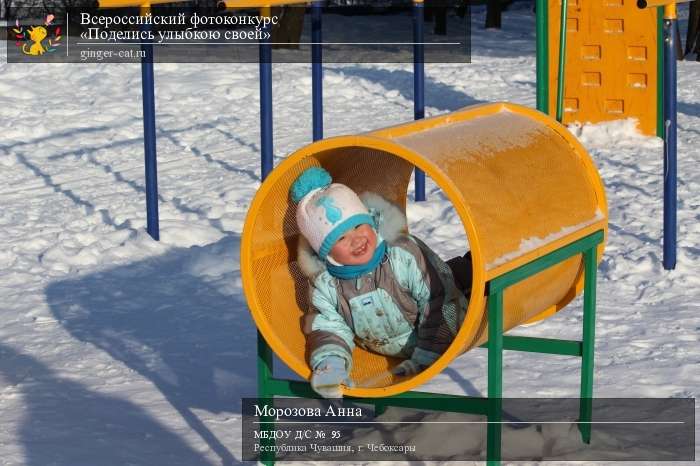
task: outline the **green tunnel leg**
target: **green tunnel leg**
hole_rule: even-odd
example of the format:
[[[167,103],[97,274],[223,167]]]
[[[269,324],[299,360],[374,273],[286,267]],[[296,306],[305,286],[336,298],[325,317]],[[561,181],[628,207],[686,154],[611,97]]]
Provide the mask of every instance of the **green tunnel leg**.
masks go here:
[[[584,288],[583,340],[582,355],[582,366],[581,379],[579,427],[583,442],[590,443],[591,433],[594,356],[595,324],[596,292],[596,248],[591,248],[584,252],[584,265],[585,269]]]
[[[498,290],[488,298],[488,393],[489,402],[488,407],[487,444],[487,466],[496,466],[500,465],[501,454],[502,384],[503,330],[503,290]]]
[[[258,330],[257,337],[258,375],[258,398],[265,399],[268,406],[272,407],[273,396],[269,389],[269,381],[272,377],[273,373],[273,362],[271,350]],[[274,451],[266,451],[268,447],[274,446],[276,441],[272,438],[262,438],[261,445],[264,449],[260,456],[260,462],[266,466],[271,466],[275,464],[275,455]],[[272,417],[262,416],[260,426],[261,430],[269,431],[274,430],[274,422]]]
[[[385,412],[387,407],[385,403],[375,402],[374,405],[374,410],[375,416],[379,416],[381,415]]]

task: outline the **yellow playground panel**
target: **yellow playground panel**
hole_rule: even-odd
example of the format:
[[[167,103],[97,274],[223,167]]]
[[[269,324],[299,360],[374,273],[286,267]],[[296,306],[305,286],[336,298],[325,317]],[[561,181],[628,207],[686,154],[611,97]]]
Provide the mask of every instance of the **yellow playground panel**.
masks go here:
[[[300,318],[308,307],[308,284],[295,261],[299,234],[295,219],[295,208],[287,193],[292,182],[304,170],[312,166],[324,166],[337,182],[346,184],[357,192],[374,191],[405,210],[407,191],[414,166],[423,170],[447,195],[461,218],[473,259],[473,287],[465,320],[453,344],[435,364],[416,376],[407,378],[389,374],[398,360],[355,348],[351,377],[356,387],[344,388],[345,395],[364,397],[383,397],[405,392],[432,378],[460,354],[485,342],[488,336],[485,303],[486,282],[598,230],[607,231],[607,206],[602,183],[590,156],[566,128],[548,116],[529,108],[506,103],[471,106],[448,114],[362,134],[320,140],[293,153],[269,174],[254,197],[244,227],[241,249],[241,267],[244,290],[254,321],[271,349],[293,370],[307,381],[310,376]],[[504,331],[526,322],[541,319],[559,311],[582,290],[582,261],[580,253],[507,289],[504,296]],[[603,242],[597,256],[602,258]]]
[[[598,122],[633,117],[639,119],[639,130],[645,134],[657,135],[657,116],[660,112],[658,86],[659,67],[657,10],[653,8],[641,10],[636,5],[636,0],[569,0],[567,16],[567,39],[564,90],[564,103],[563,122],[567,124],[575,122]],[[561,5],[561,0],[549,0],[549,64],[556,64],[558,60]],[[557,66],[549,66],[550,89],[557,89]],[[550,114],[554,115],[556,108],[556,93],[550,92],[549,101]]]

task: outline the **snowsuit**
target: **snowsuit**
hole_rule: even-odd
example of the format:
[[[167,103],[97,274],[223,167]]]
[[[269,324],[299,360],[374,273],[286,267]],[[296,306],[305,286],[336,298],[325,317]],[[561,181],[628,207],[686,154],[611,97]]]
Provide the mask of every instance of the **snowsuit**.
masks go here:
[[[377,268],[355,279],[339,279],[330,274],[325,265],[302,237],[299,246],[299,266],[310,281],[310,308],[303,317],[303,330],[307,338],[309,365],[313,369],[330,354],[345,358],[348,372],[350,371],[355,343],[368,350],[385,355],[412,359],[420,364],[430,365],[448,348],[462,323],[467,306],[463,283],[456,282],[450,266],[443,261],[420,240],[407,234],[405,217],[398,208],[376,194],[366,193],[360,196],[375,220],[378,232],[378,241],[385,240],[387,244],[386,254]],[[466,269],[472,265],[458,260],[456,266]]]

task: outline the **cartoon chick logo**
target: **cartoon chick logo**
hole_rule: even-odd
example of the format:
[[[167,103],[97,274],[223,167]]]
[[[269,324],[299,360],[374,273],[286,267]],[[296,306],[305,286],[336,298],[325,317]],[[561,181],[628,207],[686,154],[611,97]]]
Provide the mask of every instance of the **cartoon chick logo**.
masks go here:
[[[51,23],[54,19],[54,15],[48,14],[43,26],[32,26],[26,29],[19,25],[19,20],[16,20],[16,26],[13,30],[16,40],[16,46],[21,47],[22,52],[26,55],[35,56],[42,55],[47,52],[54,52],[60,44],[61,38],[61,27],[55,27],[53,38],[48,38],[46,48],[44,42],[49,35],[49,30]]]

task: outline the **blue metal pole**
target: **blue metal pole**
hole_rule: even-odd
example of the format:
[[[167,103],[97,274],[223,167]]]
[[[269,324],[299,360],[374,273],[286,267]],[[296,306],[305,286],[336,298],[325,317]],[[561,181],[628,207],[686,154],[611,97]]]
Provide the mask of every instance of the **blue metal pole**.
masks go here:
[[[260,117],[261,139],[261,178],[264,180],[267,175],[272,171],[273,165],[273,137],[272,92],[272,54],[271,37],[260,39],[259,51],[260,67]],[[265,27],[262,32],[267,36],[270,32],[270,27]]]
[[[144,53],[141,63],[142,67],[142,86],[143,108],[144,136],[145,162],[146,194],[147,226],[147,232],[154,240],[159,241],[159,226],[158,203],[156,146],[154,80],[153,61],[153,47],[151,43],[142,43],[141,48]],[[148,30],[150,26],[144,25],[144,30]]]
[[[273,168],[273,132],[272,109],[272,54],[271,37],[260,39],[259,50],[260,98],[261,157],[261,180],[264,181]],[[272,350],[266,342],[258,329],[257,335],[258,369],[258,397],[270,398],[268,403],[272,406],[272,397],[269,391],[268,382],[273,376],[273,355]],[[274,452],[264,451],[260,458],[263,465],[274,465],[276,456]],[[261,417],[261,421],[266,422],[263,426],[269,430],[274,430],[274,418]],[[267,439],[262,443],[267,446],[274,446],[274,439]],[[262,32],[265,36],[271,31],[270,27],[265,27]],[[269,14],[269,9],[261,10],[261,17],[264,10]]]
[[[424,36],[423,28],[424,16],[424,4],[418,1],[414,1],[413,6],[414,17],[413,22],[414,46],[414,120],[423,119],[425,115],[424,108],[424,90],[425,86],[424,82],[425,78],[424,73],[424,48],[423,44]],[[425,186],[425,173],[416,167],[415,174],[415,201],[426,201]]]
[[[314,1],[311,6],[312,20],[312,101],[313,123],[313,142],[323,138],[323,109],[322,70],[322,1]]]
[[[676,36],[677,19],[664,18],[664,42],[665,46],[664,61],[664,122],[665,128],[664,151],[664,229],[663,252],[663,265],[666,270],[673,270],[676,265],[677,239],[677,111],[676,107],[677,99],[677,70],[675,40]]]

